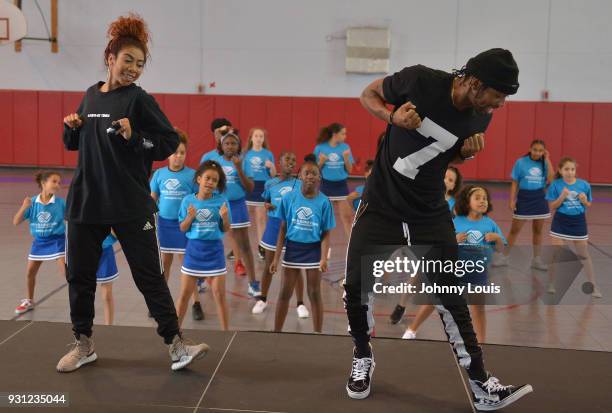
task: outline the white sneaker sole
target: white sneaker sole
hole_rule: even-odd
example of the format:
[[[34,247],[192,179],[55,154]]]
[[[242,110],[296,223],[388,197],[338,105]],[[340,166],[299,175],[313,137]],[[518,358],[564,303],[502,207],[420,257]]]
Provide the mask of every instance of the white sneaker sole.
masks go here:
[[[15,314],[18,315],[24,314],[28,312],[33,310],[33,306],[26,309],[21,311],[19,310],[15,310]]]
[[[370,376],[370,385],[366,391],[358,393],[359,392],[354,392],[350,390],[347,382],[346,389],[347,393],[350,398],[353,399],[361,400],[367,398],[370,394],[372,386],[372,379],[375,366],[375,362],[372,362]]]
[[[208,350],[208,349],[209,348],[205,349],[199,353],[197,353],[193,356],[184,356],[178,361],[172,363],[171,368],[174,371],[180,370],[184,368],[193,362],[202,358],[207,354]]]
[[[524,396],[534,391],[531,385],[525,385],[510,396],[502,401],[496,404],[484,404],[474,403],[474,407],[479,411],[494,411],[506,407],[511,404],[515,402]]]
[[[58,372],[63,373],[67,373],[72,372],[77,370],[81,367],[97,360],[97,355],[95,352],[90,355],[79,360],[74,369],[68,370],[63,370],[57,369]]]
[[[310,314],[299,314],[298,312],[298,318],[302,319],[306,319],[310,317]]]

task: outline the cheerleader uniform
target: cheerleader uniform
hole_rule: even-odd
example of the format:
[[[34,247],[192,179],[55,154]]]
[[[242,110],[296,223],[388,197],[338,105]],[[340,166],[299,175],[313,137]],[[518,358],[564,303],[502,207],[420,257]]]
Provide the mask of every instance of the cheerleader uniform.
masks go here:
[[[167,167],[156,170],[150,182],[151,192],[157,194],[159,211],[157,219],[157,227],[160,249],[161,253],[180,254],[184,254],[187,242],[186,236],[180,229],[178,218],[179,211],[183,198],[198,191],[198,187],[194,182],[195,171],[191,168],[185,167],[178,171],[172,171]]]
[[[333,148],[328,142],[316,145],[314,152],[318,163],[320,153],[328,156],[321,170],[322,178],[320,190],[324,194],[332,201],[340,201],[345,200],[349,192],[347,181],[348,174],[345,168],[344,161],[343,152],[349,149],[349,158],[351,162],[354,162],[350,148],[346,143],[340,143]]]
[[[24,213],[24,219],[29,220],[30,233],[34,238],[28,258],[30,261],[44,261],[55,260],[65,256],[65,229],[64,216],[66,205],[64,199],[57,197],[53,195],[47,204],[43,204],[40,198],[40,194],[32,198],[32,204]]]
[[[459,260],[471,262],[484,261],[483,266],[474,265],[471,271],[466,270],[466,274],[460,278],[457,274],[458,281],[464,283],[470,283],[476,285],[487,285],[487,271],[488,263],[490,263],[495,244],[494,242],[486,242],[485,237],[486,234],[492,232],[499,234],[505,245],[507,242],[500,228],[492,219],[485,215],[481,219],[475,221],[470,219],[466,216],[457,216],[453,218],[456,233],[466,233],[467,237],[465,241],[459,244],[458,253]]]
[[[179,213],[179,222],[184,221],[188,214],[188,205],[193,205],[196,210],[196,216],[186,234],[188,241],[183,263],[181,270],[184,274],[196,277],[210,277],[223,275],[227,274],[223,244],[223,223],[219,212],[222,205],[228,203],[227,198],[223,195],[216,193],[210,198],[201,201],[195,194],[187,195],[182,201]],[[228,207],[228,218],[231,223],[231,209]]]
[[[549,187],[546,197],[547,201],[555,201],[560,195],[564,188],[568,188],[570,192],[556,211],[551,224],[550,235],[555,238],[572,241],[581,240],[588,240],[588,231],[585,212],[586,208],[580,201],[578,197],[581,192],[585,194],[590,203],[592,200],[591,188],[588,182],[577,178],[574,184],[568,184],[561,178],[553,181]]]
[[[265,201],[271,203],[275,208],[268,212],[268,218],[262,238],[259,244],[262,248],[271,251],[276,251],[276,245],[282,221],[280,214],[280,205],[283,197],[295,191],[301,191],[301,180],[291,177],[285,181],[277,177],[266,181],[264,191],[262,196]]]
[[[252,206],[263,206],[264,202],[262,195],[266,181],[270,178],[270,170],[264,165],[268,160],[274,164],[275,161],[272,152],[267,149],[263,148],[260,151],[250,150],[246,153],[243,159],[243,168],[245,175],[253,179],[254,183],[254,190],[247,195],[246,200],[247,205]]]
[[[283,267],[302,269],[319,269],[321,257],[321,236],[323,232],[329,231],[335,227],[335,221],[333,207],[328,197],[320,193],[314,198],[306,198],[301,191],[293,191],[282,198],[278,214],[287,225],[286,240],[286,250],[282,262]]]
[[[545,197],[546,180],[547,174],[545,163],[541,160],[535,161],[528,155],[520,158],[516,161],[511,174],[512,179],[518,183],[519,190],[517,196],[516,205],[516,209],[513,213],[513,218],[522,220],[545,219],[550,217],[550,209]]]
[[[111,233],[104,240],[102,244],[102,251],[96,276],[98,285],[115,281],[119,276],[113,245],[118,241]]]
[[[226,176],[226,189],[224,194],[229,202],[229,208],[232,217],[231,224],[231,229],[240,228],[246,228],[250,226],[250,222],[246,200],[246,192],[240,180],[240,178],[233,162],[228,160],[227,160],[222,156],[215,160],[221,165]]]

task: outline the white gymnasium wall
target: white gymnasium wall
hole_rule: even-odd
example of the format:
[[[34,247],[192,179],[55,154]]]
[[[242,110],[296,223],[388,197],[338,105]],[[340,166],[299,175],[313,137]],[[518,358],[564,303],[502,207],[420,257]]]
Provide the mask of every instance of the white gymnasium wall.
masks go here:
[[[83,90],[106,75],[102,61],[107,24],[117,16],[131,10],[140,13],[148,22],[153,34],[152,59],[141,81],[142,87],[155,92],[196,93],[198,83],[216,82],[216,87],[205,92],[219,94],[308,96],[358,96],[363,87],[377,76],[349,75],[344,72],[345,42],[342,38],[346,27],[360,25],[389,26],[392,34],[391,69],[395,71],[412,64],[421,63],[446,70],[461,66],[471,56],[489,47],[504,47],[513,51],[521,69],[518,100],[540,100],[542,90],[549,89],[551,101],[612,101],[612,78],[609,74],[612,63],[612,25],[608,23],[612,12],[612,2],[605,0],[311,0],[109,0],[59,0],[60,54],[52,54],[48,43],[26,41],[22,53],[15,53],[11,46],[0,47],[0,89]],[[30,23],[29,36],[44,36],[45,30],[33,0],[23,0],[25,14]],[[49,21],[49,0],[38,0]]]

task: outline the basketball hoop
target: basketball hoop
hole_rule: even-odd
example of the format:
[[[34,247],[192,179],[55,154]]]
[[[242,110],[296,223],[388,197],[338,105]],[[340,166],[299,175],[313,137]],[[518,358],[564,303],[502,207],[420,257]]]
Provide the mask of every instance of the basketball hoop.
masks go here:
[[[19,40],[25,36],[27,32],[27,26],[25,17],[21,10],[14,5],[4,0],[0,0],[0,45],[9,44]]]

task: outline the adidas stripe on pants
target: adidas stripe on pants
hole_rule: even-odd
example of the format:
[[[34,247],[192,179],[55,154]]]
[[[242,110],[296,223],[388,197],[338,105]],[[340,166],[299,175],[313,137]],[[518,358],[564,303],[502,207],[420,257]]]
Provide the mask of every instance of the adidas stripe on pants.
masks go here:
[[[439,221],[414,225],[395,221],[377,212],[369,211],[366,205],[360,205],[350,236],[346,262],[346,277],[344,281],[344,303],[349,323],[349,331],[356,346],[363,349],[370,340],[370,335],[374,327],[373,308],[373,295],[371,288],[374,278],[371,268],[364,266],[364,257],[374,254],[379,246],[410,245],[423,249],[416,256],[431,260],[457,260],[457,246],[454,228],[452,221]],[[486,377],[481,349],[475,335],[466,301],[460,295],[437,295],[438,303],[436,307],[443,323],[448,339],[452,346],[460,365],[466,369],[471,379],[485,381]],[[426,275],[429,281],[439,284],[455,283],[455,279],[447,274],[430,274]]]
[[[158,325],[157,332],[169,344],[179,331],[178,321],[173,301],[164,276],[156,230],[156,215],[152,214],[148,217],[128,222],[113,224],[79,224],[68,221],[66,240],[67,246],[66,251],[67,279],[69,287],[70,311],[74,334],[91,336],[94,316],[94,303],[96,287],[96,274],[102,250],[102,242],[108,235],[112,227],[125,255],[137,287],[144,297],[148,308]]]

